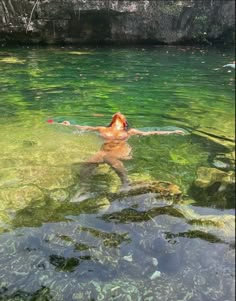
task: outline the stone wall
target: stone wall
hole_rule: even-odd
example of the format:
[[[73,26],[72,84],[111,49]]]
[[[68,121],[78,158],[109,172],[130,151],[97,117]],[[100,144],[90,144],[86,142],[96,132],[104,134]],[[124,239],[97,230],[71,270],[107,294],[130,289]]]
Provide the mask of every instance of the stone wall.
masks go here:
[[[167,44],[196,43],[206,43],[211,44],[215,42],[226,44],[234,44],[235,20],[235,0],[126,0],[4,0],[0,0],[0,43],[4,45],[11,42],[15,43],[44,43],[48,44],[63,43],[112,43],[144,43]]]

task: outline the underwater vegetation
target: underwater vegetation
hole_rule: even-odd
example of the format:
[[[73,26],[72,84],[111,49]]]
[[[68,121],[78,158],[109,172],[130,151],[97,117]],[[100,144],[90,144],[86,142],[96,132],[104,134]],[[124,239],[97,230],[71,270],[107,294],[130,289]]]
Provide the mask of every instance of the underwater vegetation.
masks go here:
[[[234,75],[221,67],[234,58],[232,52],[195,48],[164,47],[124,49],[96,49],[50,48],[9,49],[0,51],[0,111],[0,150],[0,300],[90,300],[148,300],[152,301],[201,300],[233,300],[235,295],[234,285],[235,235],[235,158],[234,135]],[[132,159],[124,162],[132,185],[122,191],[119,177],[106,165],[99,166],[88,181],[86,192],[81,199],[75,197],[81,188],[79,179],[81,164],[101,148],[103,140],[92,133],[80,132],[71,128],[46,123],[47,119],[65,120],[84,125],[107,125],[112,114],[117,111],[125,113],[131,126],[142,129],[159,128],[183,128],[187,133],[183,136],[132,137],[129,141],[132,151]]]

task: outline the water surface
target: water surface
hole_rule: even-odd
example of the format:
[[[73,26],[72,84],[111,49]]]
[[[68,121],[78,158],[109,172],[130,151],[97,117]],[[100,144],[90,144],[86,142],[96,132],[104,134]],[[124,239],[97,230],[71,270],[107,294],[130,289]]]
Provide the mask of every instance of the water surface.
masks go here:
[[[70,300],[234,300],[234,201],[223,197],[214,201],[204,198],[193,198],[190,188],[196,179],[199,168],[216,169],[231,175],[234,169],[234,109],[235,81],[234,70],[221,67],[234,60],[234,51],[188,47],[164,47],[121,49],[104,48],[80,49],[72,48],[22,48],[0,49],[0,123],[1,127],[0,136],[0,233],[0,295],[5,300]],[[117,175],[107,166],[99,167],[96,175],[91,179],[90,190],[101,195],[81,203],[70,203],[71,196],[80,189],[78,175],[81,163],[98,150],[103,141],[93,133],[83,133],[62,126],[45,123],[47,119],[66,120],[83,125],[107,125],[112,115],[119,110],[127,116],[130,126],[142,129],[173,129],[180,128],[186,131],[186,136],[175,135],[143,137],[132,137],[129,141],[133,154],[132,160],[124,162],[131,180],[148,182],[156,180],[169,181],[179,186],[184,195],[178,203],[171,204],[151,193],[146,193],[109,200],[101,193],[118,191],[120,184]]]

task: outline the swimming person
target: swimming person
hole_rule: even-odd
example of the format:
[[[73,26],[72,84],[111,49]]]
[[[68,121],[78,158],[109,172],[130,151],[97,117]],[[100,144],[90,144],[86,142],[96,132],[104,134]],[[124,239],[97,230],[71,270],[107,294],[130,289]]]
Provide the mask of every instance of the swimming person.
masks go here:
[[[104,163],[108,164],[116,173],[119,177],[123,186],[128,185],[129,183],[127,172],[121,160],[127,160],[132,158],[131,153],[131,148],[127,142],[130,136],[139,135],[143,136],[156,135],[181,134],[185,134],[182,130],[166,131],[152,131],[146,132],[138,130],[139,129],[129,128],[127,120],[125,116],[119,112],[117,112],[112,116],[112,120],[108,126],[89,126],[71,125],[70,121],[65,121],[61,123],[62,125],[71,126],[75,127],[81,130],[92,131],[97,131],[104,140],[104,142],[100,150],[92,156],[82,165],[81,174],[81,181],[87,178],[98,165]]]

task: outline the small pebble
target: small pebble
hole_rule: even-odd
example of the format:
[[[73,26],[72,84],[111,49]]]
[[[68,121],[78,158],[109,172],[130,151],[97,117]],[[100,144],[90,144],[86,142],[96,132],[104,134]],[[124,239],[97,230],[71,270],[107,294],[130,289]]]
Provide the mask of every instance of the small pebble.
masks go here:
[[[152,258],[152,262],[154,266],[157,266],[158,264],[158,260],[156,258]]]
[[[133,261],[132,254],[131,255],[125,256],[122,258],[125,260],[131,262]]]
[[[153,280],[161,276],[161,272],[160,271],[156,271],[150,276],[150,280]]]

